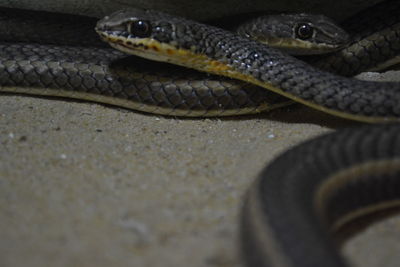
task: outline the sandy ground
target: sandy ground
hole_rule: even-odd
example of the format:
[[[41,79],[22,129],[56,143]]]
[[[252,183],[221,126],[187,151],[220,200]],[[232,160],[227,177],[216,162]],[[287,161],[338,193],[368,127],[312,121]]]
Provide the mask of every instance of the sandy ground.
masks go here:
[[[243,194],[263,167],[281,152],[302,141],[333,129],[356,124],[298,106],[294,106],[266,114],[222,119],[181,119],[142,114],[133,111],[91,103],[10,95],[0,95],[0,266],[7,267],[32,266],[193,266],[241,266],[238,251],[238,218]],[[344,253],[358,266],[397,266],[400,259],[400,215],[377,223],[349,240],[344,246]],[[388,79],[398,77],[399,73],[391,72]]]

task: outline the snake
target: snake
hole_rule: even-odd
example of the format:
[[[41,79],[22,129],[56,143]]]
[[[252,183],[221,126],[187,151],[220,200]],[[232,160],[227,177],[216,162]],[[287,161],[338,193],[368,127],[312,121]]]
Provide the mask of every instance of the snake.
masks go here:
[[[129,57],[124,53],[111,48],[99,38],[94,29],[98,19],[75,15],[4,8],[0,8],[0,72],[3,76],[0,82],[2,92],[73,98],[123,107],[147,113],[188,117],[227,116],[256,113],[281,107],[293,103],[285,98],[247,83],[177,67],[158,64],[135,57]],[[299,14],[291,16],[286,24],[278,29],[263,25],[277,25],[264,20],[285,21],[288,15],[269,16],[258,19],[257,24],[264,31],[257,36],[268,35],[281,47],[284,40],[298,40],[299,44],[291,47],[307,46],[307,51],[332,51],[341,47],[347,40],[347,34],[326,17]],[[309,38],[294,38],[297,33],[291,28],[299,28],[296,24],[305,28],[302,34],[310,34],[306,31],[313,31]],[[248,35],[254,24],[250,21],[240,25],[236,30]]]
[[[260,92],[273,92],[272,97],[279,95],[292,100],[333,115],[358,121],[383,124],[379,125],[369,125],[337,131],[300,144],[279,156],[263,170],[246,195],[242,211],[241,234],[243,255],[248,266],[292,267],[297,266],[347,266],[347,262],[341,257],[331,236],[332,232],[356,217],[380,209],[398,205],[400,201],[400,124],[396,123],[400,115],[400,84],[367,82],[341,76],[318,69],[286,53],[220,28],[151,10],[127,9],[112,14],[97,22],[96,30],[103,40],[121,52],[103,46],[86,48],[68,42],[66,46],[49,44],[42,46],[32,43],[1,44],[0,79],[3,83],[0,91],[7,92],[74,97],[157,113],[196,116],[239,114],[238,107],[243,107],[241,103],[223,108],[224,112],[215,113],[221,103],[208,105],[205,112],[195,105],[164,105],[160,102],[155,105],[153,99],[140,105],[139,99],[126,94],[137,88],[148,88],[149,82],[163,92],[176,91],[178,79],[184,84],[185,68],[173,69],[177,73],[169,88],[164,82],[169,80],[167,74],[160,79],[148,74],[136,74],[135,63],[140,65],[140,71],[145,71],[147,61],[121,57],[126,53],[157,61],[163,61],[209,73],[243,81],[243,85],[251,84],[268,89]],[[395,22],[384,29],[397,37],[400,26]],[[217,83],[230,83],[231,80],[219,80],[218,76],[210,76],[199,73],[201,79],[208,78]],[[397,38],[383,38],[392,51],[396,51]],[[356,39],[346,51],[358,46],[362,41]],[[387,5],[398,8],[396,1],[385,1]],[[246,107],[241,111],[250,112],[256,110]],[[299,30],[307,35],[306,25]],[[153,64],[148,71],[153,74]],[[147,83],[142,82],[147,75]]]
[[[318,110],[337,116],[354,120],[369,122],[390,121],[398,121],[400,114],[400,83],[390,83],[368,82],[339,76],[319,70],[281,51],[237,35],[229,31],[151,10],[130,9],[117,12],[97,22],[96,30],[102,38],[113,47],[127,53],[153,60],[167,62],[209,73],[237,79],[251,83]]]

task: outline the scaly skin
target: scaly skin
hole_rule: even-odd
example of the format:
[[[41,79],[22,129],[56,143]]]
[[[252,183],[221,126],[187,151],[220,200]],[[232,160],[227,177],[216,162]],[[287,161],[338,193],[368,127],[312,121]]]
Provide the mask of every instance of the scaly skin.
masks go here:
[[[242,216],[241,235],[243,243],[244,255],[249,266],[260,267],[335,267],[349,266],[340,254],[331,235],[342,225],[352,219],[371,213],[380,209],[388,208],[400,205],[400,124],[391,125],[371,125],[342,130],[315,138],[293,148],[274,159],[261,173],[247,194]]]
[[[345,76],[353,76],[363,71],[379,71],[387,68],[400,62],[400,23],[398,19],[400,12],[400,1],[394,0],[384,1],[366,10],[359,13],[340,24],[351,34],[352,39],[348,46],[341,50],[323,57],[312,60],[309,62],[318,68]]]
[[[46,45],[17,43],[15,44],[0,44],[0,92],[6,92],[74,98],[120,106],[145,112],[168,115],[187,116],[213,116],[234,115],[254,113],[288,104],[288,101],[274,94],[265,92],[254,86],[207,75],[182,68],[167,68],[139,58],[129,57],[111,48],[104,48]],[[192,76],[190,80],[186,79],[187,75]]]
[[[356,120],[374,122],[398,121],[400,117],[400,83],[384,83],[368,82],[345,78],[321,71],[280,51],[247,39],[225,30],[155,11],[146,11],[135,9],[130,9],[117,12],[98,22],[96,29],[105,41],[109,42],[112,46],[125,52],[156,60],[165,61],[191,68],[242,80],[260,86],[309,106],[334,115]],[[145,21],[150,31],[136,36],[134,30],[129,33],[134,21]]]

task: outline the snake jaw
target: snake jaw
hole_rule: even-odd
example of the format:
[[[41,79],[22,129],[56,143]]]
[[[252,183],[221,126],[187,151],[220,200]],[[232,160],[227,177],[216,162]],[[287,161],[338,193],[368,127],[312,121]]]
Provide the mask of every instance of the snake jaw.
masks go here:
[[[259,42],[263,43],[272,47],[277,48],[290,54],[295,55],[305,55],[324,54],[328,52],[332,52],[341,48],[341,46],[334,44],[323,43],[317,44],[307,41],[298,39],[288,38],[274,38],[270,38],[258,39]]]
[[[293,55],[306,55],[321,54],[335,51],[345,46],[350,41],[349,34],[328,17],[322,15],[310,14],[288,14],[271,14],[254,18],[240,24],[236,31],[240,35],[249,38],[276,48],[283,49]],[[302,26],[306,26],[309,32],[307,36],[302,36],[299,30]]]
[[[128,54],[139,56],[147,59],[164,62],[168,62],[177,64],[181,61],[176,58],[183,58],[187,54],[183,51],[177,50],[174,46],[167,44],[159,42],[151,38],[137,38],[133,37],[129,38],[125,38],[120,36],[114,32],[103,31],[96,29],[99,34],[103,40],[113,47]],[[177,54],[181,54],[181,56],[177,56]]]

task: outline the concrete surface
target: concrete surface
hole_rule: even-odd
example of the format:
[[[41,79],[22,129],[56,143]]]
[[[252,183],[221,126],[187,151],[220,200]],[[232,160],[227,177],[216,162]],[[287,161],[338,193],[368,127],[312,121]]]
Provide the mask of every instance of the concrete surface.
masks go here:
[[[238,213],[243,194],[266,163],[283,151],[302,141],[335,128],[354,124],[304,107],[296,106],[260,115],[220,119],[182,119],[154,116],[92,103],[9,95],[0,96],[0,267],[37,266],[172,266],[240,266],[237,242]],[[344,245],[344,253],[358,266],[398,266],[400,247],[400,216],[379,223],[353,238]],[[399,76],[397,72],[387,74],[388,80]]]

